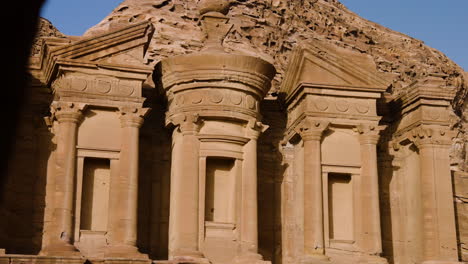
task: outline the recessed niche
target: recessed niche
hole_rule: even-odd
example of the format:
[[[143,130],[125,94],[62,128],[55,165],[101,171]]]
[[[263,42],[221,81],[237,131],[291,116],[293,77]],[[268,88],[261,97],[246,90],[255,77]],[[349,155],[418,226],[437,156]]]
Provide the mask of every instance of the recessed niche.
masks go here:
[[[335,240],[349,241],[354,240],[353,231],[353,193],[351,175],[343,173],[328,173],[328,199],[329,231],[329,238]]]
[[[108,159],[90,158],[85,158],[84,161],[83,173],[82,196],[81,211],[80,228],[81,230],[104,231],[108,230],[107,229],[109,198],[110,176],[110,162]]]
[[[208,221],[222,223],[234,223],[235,201],[235,180],[236,180],[234,168],[234,159],[220,158],[207,158],[206,167],[205,206],[205,221]]]

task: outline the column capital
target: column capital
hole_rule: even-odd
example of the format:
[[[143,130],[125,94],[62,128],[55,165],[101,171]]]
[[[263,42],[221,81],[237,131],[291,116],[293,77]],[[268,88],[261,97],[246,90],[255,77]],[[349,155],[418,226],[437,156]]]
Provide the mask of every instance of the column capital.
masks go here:
[[[357,125],[354,129],[359,135],[359,140],[361,144],[370,144],[375,145],[378,143],[380,136],[380,131],[384,130],[387,126],[369,125],[359,124],[361,125]]]
[[[141,127],[144,121],[144,117],[149,113],[151,109],[149,108],[124,107],[120,107],[122,108],[119,108],[121,124],[122,127],[137,127],[137,128]]]
[[[312,141],[310,140],[320,141],[322,137],[323,133],[323,132],[327,130],[330,123],[331,122],[319,120],[310,120],[306,118],[294,129],[296,133],[300,135],[303,141]]]
[[[87,104],[84,104],[69,102],[54,101],[51,105],[51,108],[52,118],[48,120],[52,120],[55,119],[60,123],[79,123],[83,117],[82,112],[85,108]]]
[[[418,149],[429,147],[450,147],[452,144],[452,138],[455,137],[455,131],[451,131],[448,127],[440,127],[440,128],[420,126],[409,131],[407,135],[408,139],[415,144]]]
[[[200,117],[198,113],[186,113],[184,114],[180,114],[169,117],[166,121],[166,125],[172,124],[172,125],[177,127],[182,134],[197,134],[199,131],[203,123],[203,119]]]
[[[246,137],[252,139],[257,140],[261,134],[262,133],[266,131],[269,127],[269,126],[262,123],[263,122],[258,121],[255,119],[250,119],[246,126]]]

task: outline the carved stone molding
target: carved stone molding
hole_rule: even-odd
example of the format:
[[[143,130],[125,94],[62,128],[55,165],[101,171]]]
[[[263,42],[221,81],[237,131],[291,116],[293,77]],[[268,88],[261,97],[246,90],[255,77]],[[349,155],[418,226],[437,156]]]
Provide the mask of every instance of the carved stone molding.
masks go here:
[[[149,108],[144,108],[126,107],[123,107],[119,108],[121,124],[122,127],[137,127],[137,128],[141,127],[144,121],[144,117],[149,113],[151,109]]]

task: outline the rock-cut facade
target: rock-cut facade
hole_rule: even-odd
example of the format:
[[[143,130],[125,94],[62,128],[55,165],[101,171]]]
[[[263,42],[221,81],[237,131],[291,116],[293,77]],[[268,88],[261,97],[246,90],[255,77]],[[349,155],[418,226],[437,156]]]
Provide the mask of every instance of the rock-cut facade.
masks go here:
[[[202,1],[180,0],[125,0],[101,22],[81,36],[65,36],[42,18],[31,53],[29,67],[30,95],[22,110],[0,205],[0,263],[209,264],[452,264],[468,262],[468,152],[467,111],[468,73],[440,52],[415,39],[361,18],[335,0],[294,1],[272,0]]]

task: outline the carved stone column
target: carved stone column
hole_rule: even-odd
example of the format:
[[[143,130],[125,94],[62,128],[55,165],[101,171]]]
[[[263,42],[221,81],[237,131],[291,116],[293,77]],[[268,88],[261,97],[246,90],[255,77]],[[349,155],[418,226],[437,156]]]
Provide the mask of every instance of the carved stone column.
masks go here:
[[[304,147],[304,251],[305,255],[302,263],[313,263],[315,258],[326,260],[329,258],[325,256],[324,247],[323,197],[322,182],[321,155],[321,140],[323,132],[327,129],[329,122],[315,121],[308,122],[307,121],[297,129],[303,141]]]
[[[189,258],[194,261],[204,262],[203,255],[200,251],[198,243],[199,235],[198,231],[199,227],[199,168],[199,141],[197,136],[201,121],[197,115],[193,114],[187,114],[177,120],[170,121],[177,126],[174,130],[173,137],[171,178],[170,207],[169,236],[169,257],[172,259],[180,260]]]
[[[73,245],[73,219],[75,182],[76,160],[77,127],[82,118],[83,105],[77,105],[73,103],[61,102],[54,102],[51,107],[56,120],[58,121],[58,131],[57,142],[56,165],[54,201],[53,216],[54,225],[48,246],[41,252],[46,255],[61,256],[80,256],[79,252]]]
[[[107,256],[112,257],[139,258],[147,258],[147,256],[138,252],[137,243],[137,224],[138,186],[139,146],[139,130],[149,109],[145,108],[132,108],[122,107],[120,110],[121,115],[120,119],[122,128],[122,143],[119,162],[119,173],[118,184],[113,186],[117,189],[113,190],[114,197],[111,197],[115,204],[118,200],[118,206],[111,206],[117,211],[111,212],[112,223],[109,228],[111,235],[111,242],[107,252]]]
[[[439,129],[420,127],[412,131],[412,138],[419,151],[420,169],[420,178],[422,198],[422,214],[423,244],[422,260],[432,263],[449,263],[446,261],[457,261],[456,231],[454,215],[452,183],[451,178],[449,154],[451,143],[450,133],[444,129]]]
[[[361,184],[360,191],[361,205],[366,211],[366,216],[362,216],[359,229],[361,232],[359,240],[360,247],[366,252],[372,255],[379,256],[382,252],[382,246],[379,201],[379,182],[377,156],[377,148],[376,148],[379,138],[379,133],[382,128],[371,125],[360,125],[356,127],[359,134],[359,139],[361,151]]]
[[[261,133],[269,127],[255,120],[252,120],[247,124],[246,137],[250,139],[244,147],[244,157],[242,177],[242,184],[241,219],[241,231],[240,236],[242,253],[237,260],[239,263],[242,258],[243,263],[249,260],[261,260],[262,256],[258,252],[258,215],[257,180],[257,141]]]

